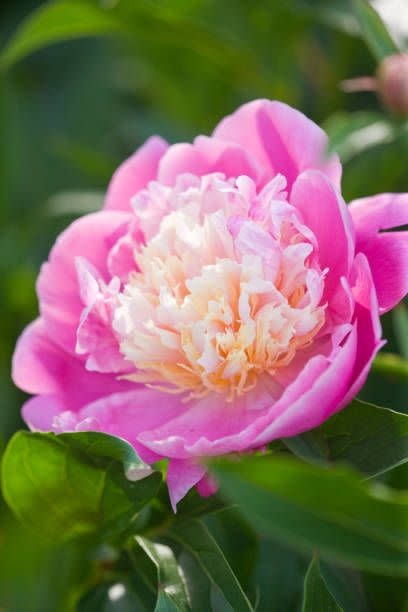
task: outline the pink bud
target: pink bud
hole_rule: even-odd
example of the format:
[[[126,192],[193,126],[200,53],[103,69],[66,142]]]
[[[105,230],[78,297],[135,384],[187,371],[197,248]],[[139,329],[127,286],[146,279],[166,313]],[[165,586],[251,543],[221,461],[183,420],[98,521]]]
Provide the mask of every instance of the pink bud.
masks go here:
[[[408,116],[408,53],[402,53],[390,56],[383,60],[379,66],[377,75],[378,79],[378,91],[384,105],[393,113],[404,116]]]

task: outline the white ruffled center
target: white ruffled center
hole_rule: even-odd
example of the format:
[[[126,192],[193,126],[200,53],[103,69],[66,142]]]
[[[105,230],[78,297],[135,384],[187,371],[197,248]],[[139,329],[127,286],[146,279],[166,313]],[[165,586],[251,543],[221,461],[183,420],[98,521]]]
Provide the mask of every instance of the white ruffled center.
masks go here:
[[[261,374],[274,375],[279,368],[287,367],[298,352],[310,344],[324,323],[325,307],[321,304],[325,274],[318,267],[313,234],[302,225],[294,208],[286,202],[284,177],[277,177],[257,196],[252,181],[246,177],[228,181],[218,174],[201,178],[185,177],[174,189],[153,184],[135,200],[134,205],[148,242],[135,255],[138,271],[131,273],[114,314],[113,326],[120,339],[120,348],[123,356],[134,364],[136,370],[126,378],[154,386],[168,392],[186,393],[186,398],[202,397],[211,392],[224,393],[229,401],[253,388]]]

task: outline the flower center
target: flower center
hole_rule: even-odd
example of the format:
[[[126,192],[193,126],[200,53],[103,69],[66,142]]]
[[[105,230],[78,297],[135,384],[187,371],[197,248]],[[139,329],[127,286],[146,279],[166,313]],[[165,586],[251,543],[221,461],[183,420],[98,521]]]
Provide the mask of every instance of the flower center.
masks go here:
[[[276,177],[258,196],[251,181],[246,177],[228,181],[218,174],[201,178],[183,177],[174,189],[153,184],[133,202],[147,241],[135,255],[138,270],[131,273],[122,293],[114,317],[114,328],[120,339],[120,348],[123,356],[134,364],[135,370],[126,377],[169,392],[186,393],[186,399],[202,397],[211,392],[221,393],[231,400],[253,388],[261,376],[274,376],[278,370],[289,366],[299,352],[311,343],[325,321],[325,307],[321,305],[325,274],[318,265],[313,234],[301,222],[296,211],[286,200],[284,177]]]

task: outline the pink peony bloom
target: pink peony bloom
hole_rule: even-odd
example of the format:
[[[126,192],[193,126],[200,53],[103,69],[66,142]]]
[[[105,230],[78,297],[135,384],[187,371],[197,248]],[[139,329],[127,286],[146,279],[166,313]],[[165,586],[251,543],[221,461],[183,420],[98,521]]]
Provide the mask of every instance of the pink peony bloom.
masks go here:
[[[152,138],[116,171],[108,190],[104,210],[78,219],[60,236],[42,268],[37,285],[41,316],[24,331],[17,345],[13,365],[14,383],[35,396],[24,405],[23,416],[31,429],[56,432],[98,430],[127,439],[146,462],[153,462],[164,457],[170,459],[167,478],[173,508],[194,484],[204,496],[215,489],[199,459],[205,457],[260,448],[275,438],[293,436],[317,426],[350,402],[363,385],[374,357],[382,345],[379,315],[393,307],[408,291],[408,231],[384,231],[408,223],[408,195],[386,194],[354,201],[347,207],[340,193],[341,166],[336,156],[325,160],[326,137],[320,128],[297,111],[281,103],[259,100],[243,106],[219,124],[211,137],[199,137],[191,144],[168,145],[158,137]]]

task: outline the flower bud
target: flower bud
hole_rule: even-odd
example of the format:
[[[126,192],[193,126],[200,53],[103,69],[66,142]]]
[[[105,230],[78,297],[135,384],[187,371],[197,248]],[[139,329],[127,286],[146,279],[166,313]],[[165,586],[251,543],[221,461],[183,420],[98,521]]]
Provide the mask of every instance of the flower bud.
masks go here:
[[[390,56],[384,59],[379,66],[377,74],[378,82],[378,93],[384,105],[392,112],[401,116],[408,117],[408,53],[402,53]]]

